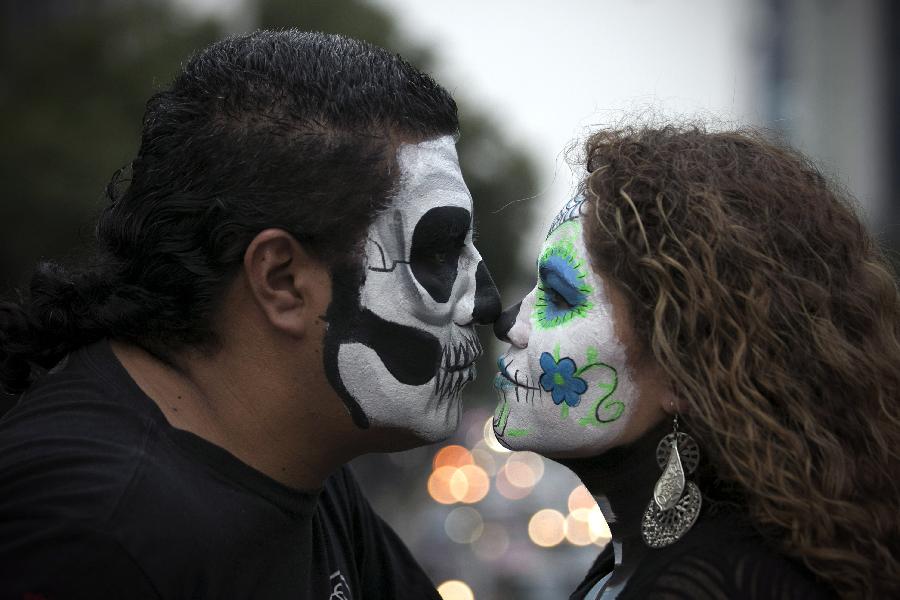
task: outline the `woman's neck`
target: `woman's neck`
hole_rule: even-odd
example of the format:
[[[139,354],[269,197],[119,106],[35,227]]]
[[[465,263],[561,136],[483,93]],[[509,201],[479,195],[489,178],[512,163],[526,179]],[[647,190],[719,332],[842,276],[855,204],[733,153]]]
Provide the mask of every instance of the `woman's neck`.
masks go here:
[[[662,472],[656,461],[656,449],[659,442],[672,429],[671,421],[667,419],[631,444],[613,449],[597,457],[559,460],[577,475],[595,498],[610,528],[616,567],[613,575],[617,578],[629,576],[639,560],[646,554],[647,548],[641,537],[641,519],[653,494],[654,486]]]

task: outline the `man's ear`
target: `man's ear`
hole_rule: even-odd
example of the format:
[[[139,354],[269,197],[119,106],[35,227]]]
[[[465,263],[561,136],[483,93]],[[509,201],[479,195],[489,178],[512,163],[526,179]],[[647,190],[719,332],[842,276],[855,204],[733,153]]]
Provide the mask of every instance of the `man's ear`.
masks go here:
[[[326,310],[331,300],[331,280],[329,271],[324,264],[306,251],[293,236],[281,229],[265,229],[255,236],[245,251],[243,265],[248,286],[255,301],[270,324],[277,329],[295,337],[303,337]]]

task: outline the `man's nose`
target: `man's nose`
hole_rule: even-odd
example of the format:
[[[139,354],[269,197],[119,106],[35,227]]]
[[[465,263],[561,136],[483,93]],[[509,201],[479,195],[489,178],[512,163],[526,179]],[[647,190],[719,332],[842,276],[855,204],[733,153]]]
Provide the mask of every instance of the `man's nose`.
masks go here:
[[[482,325],[488,325],[495,322],[501,312],[501,304],[499,292],[483,260],[478,265],[475,278],[476,284],[475,298],[472,319],[474,323]]]
[[[520,302],[508,308],[502,312],[494,323],[493,330],[496,337],[500,340],[507,343],[513,343],[509,338],[510,332],[517,320],[521,305],[521,300]]]

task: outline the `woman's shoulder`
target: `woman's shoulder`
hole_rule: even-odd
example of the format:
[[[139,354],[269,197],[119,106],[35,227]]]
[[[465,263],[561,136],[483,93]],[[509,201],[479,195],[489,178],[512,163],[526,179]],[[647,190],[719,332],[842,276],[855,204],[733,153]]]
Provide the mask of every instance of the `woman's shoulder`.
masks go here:
[[[683,540],[660,552],[651,554],[636,571],[626,590],[626,596],[635,598],[750,599],[786,598],[807,599],[832,598],[836,595],[799,561],[783,554],[742,520],[726,514],[700,522]]]

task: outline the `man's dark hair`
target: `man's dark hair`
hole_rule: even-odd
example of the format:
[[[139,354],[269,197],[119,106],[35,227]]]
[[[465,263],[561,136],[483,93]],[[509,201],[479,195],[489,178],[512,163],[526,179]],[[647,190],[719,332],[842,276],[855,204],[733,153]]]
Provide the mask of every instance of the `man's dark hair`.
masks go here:
[[[264,228],[281,228],[293,235],[306,249],[334,269],[358,260],[362,238],[377,212],[389,203],[397,176],[394,149],[399,140],[417,141],[458,132],[456,104],[446,90],[396,55],[365,42],[336,35],[287,30],[258,32],[219,41],[192,57],[168,88],[152,96],[146,105],[140,150],[131,165],[116,174],[107,189],[108,202],[96,227],[97,254],[89,266],[71,272],[54,263],[41,263],[35,271],[27,301],[0,305],[0,381],[8,391],[20,392],[70,350],[108,336],[132,342],[168,361],[175,351],[189,347],[211,349],[217,344],[212,319],[250,241]]]

